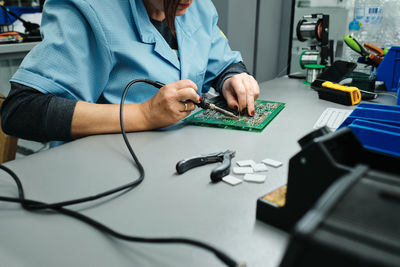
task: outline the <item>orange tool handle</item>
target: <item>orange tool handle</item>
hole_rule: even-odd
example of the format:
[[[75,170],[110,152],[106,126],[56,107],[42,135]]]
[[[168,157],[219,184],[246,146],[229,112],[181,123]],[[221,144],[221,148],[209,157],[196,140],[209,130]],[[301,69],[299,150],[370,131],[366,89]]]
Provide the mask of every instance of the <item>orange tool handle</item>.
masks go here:
[[[366,43],[364,43],[364,47],[368,50],[376,54],[380,57],[383,57],[384,55],[384,51],[380,48],[372,44]]]

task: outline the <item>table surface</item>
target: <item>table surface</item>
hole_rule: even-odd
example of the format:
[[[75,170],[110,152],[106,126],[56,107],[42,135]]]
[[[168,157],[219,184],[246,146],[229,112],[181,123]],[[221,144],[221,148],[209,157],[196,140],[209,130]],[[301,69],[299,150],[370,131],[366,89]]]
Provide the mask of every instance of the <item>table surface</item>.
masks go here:
[[[92,203],[72,207],[122,233],[150,237],[185,237],[201,240],[219,248],[240,261],[246,262],[248,266],[278,266],[288,242],[288,234],[256,220],[256,199],[286,182],[289,159],[300,150],[296,141],[314,129],[313,125],[327,107],[346,109],[354,109],[319,99],[316,93],[299,80],[281,78],[261,84],[260,99],[287,103],[286,107],[261,133],[215,128],[179,125],[166,130],[131,133],[127,135],[146,172],[146,178],[139,187],[117,197],[112,197]],[[155,245],[131,243],[114,239],[74,219],[53,213],[32,213],[24,211],[19,205],[0,202],[0,258],[3,266],[223,266],[213,255],[201,249],[183,245]],[[120,134],[111,134],[88,137],[5,164],[15,171],[22,181],[26,192],[26,197],[46,202],[55,202],[94,194],[136,179],[138,174]],[[233,166],[237,160],[252,159],[258,162],[267,157],[284,162],[281,168],[269,168],[266,182],[262,184],[244,183],[234,186],[223,183],[212,184],[209,179],[210,171],[217,165],[213,164],[193,169],[181,175],[176,175],[175,166],[178,161],[190,156],[222,151],[227,149],[236,150],[236,156],[233,160]],[[17,196],[16,188],[10,177],[0,172],[0,195]],[[380,101],[395,105],[395,99],[389,96],[381,96]]]
[[[24,52],[28,52],[35,46],[40,42],[24,42],[22,43],[18,43],[4,44],[0,44],[0,55],[3,54],[13,53]]]
[[[24,42],[22,43],[2,44],[0,44],[0,61],[3,60],[8,60],[19,59],[19,60],[23,59],[30,50],[35,46],[41,42]]]

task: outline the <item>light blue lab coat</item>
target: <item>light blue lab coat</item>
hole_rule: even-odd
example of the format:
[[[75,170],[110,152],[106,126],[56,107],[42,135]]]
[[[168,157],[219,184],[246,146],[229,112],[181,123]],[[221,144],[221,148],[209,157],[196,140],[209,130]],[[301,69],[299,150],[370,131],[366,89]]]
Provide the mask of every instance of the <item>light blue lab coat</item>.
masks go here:
[[[169,83],[184,79],[190,79],[196,83],[201,92],[209,91],[211,81],[232,63],[242,61],[240,54],[231,50],[226,39],[217,25],[217,11],[210,0],[195,0],[184,15],[176,17],[176,28],[179,51],[177,56],[150,21],[142,0],[47,0],[43,14],[41,28],[43,39],[25,58],[20,67],[11,80],[34,88],[44,93],[50,93],[71,99],[82,100],[95,103],[119,103],[123,89],[130,80],[144,78]],[[125,102],[134,103],[144,102],[154,96],[158,89],[146,84],[138,84],[132,87]]]

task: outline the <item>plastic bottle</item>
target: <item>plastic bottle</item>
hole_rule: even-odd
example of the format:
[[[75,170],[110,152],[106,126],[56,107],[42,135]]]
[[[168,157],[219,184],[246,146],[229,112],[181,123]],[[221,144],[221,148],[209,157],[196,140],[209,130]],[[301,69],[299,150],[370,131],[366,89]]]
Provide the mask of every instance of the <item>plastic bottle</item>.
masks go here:
[[[354,5],[354,15],[353,19],[349,24],[349,34],[353,36],[356,39],[361,42],[361,26],[365,19],[365,4],[366,0],[355,0]],[[357,63],[357,59],[361,56],[346,45],[344,52],[346,62],[347,61]]]
[[[366,42],[382,47],[384,45],[384,41],[381,37],[383,16],[383,5],[385,0],[355,0],[354,5],[354,19],[349,25],[349,34],[359,41],[358,42],[362,44]],[[346,52],[345,54],[348,60],[352,62],[357,62],[360,55],[353,51],[349,51],[349,48],[346,48]],[[358,64],[356,71],[360,72],[369,73],[371,68],[363,64]]]
[[[354,20],[359,22],[360,26],[361,25],[364,23],[365,17],[365,12],[366,0],[355,0],[354,7]]]
[[[384,0],[363,0],[359,3],[355,2],[360,5],[354,8],[357,15],[357,19],[356,20],[361,22],[359,41],[363,43],[365,42],[372,43],[378,46],[383,46],[383,41],[380,35],[382,29],[383,13],[383,8]]]
[[[389,48],[393,46],[400,45],[400,18],[399,14],[400,6],[400,0],[385,0],[383,7],[383,18],[381,34],[382,38],[380,38],[384,41],[383,48]]]
[[[360,29],[361,23],[357,20],[354,19],[354,20],[350,22],[349,27],[349,34],[357,40],[360,40]],[[353,62],[357,62],[357,61],[360,56],[360,55],[347,46],[345,48],[345,56],[347,61]]]
[[[360,38],[360,34],[361,24],[359,21],[355,20],[354,20],[350,22],[349,27],[349,34],[358,40]]]

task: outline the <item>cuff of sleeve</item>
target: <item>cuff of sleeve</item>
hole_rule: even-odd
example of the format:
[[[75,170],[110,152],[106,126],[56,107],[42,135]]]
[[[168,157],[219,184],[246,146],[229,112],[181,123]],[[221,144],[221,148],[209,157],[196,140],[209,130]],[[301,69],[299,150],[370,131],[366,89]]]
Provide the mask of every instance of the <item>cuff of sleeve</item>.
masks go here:
[[[53,97],[50,102],[48,108],[46,121],[47,125],[45,128],[47,131],[46,136],[51,136],[53,140],[58,140],[67,141],[72,140],[71,135],[71,126],[73,114],[77,101],[75,100],[68,99],[57,97]]]
[[[55,82],[51,79],[40,75],[23,68],[19,68],[17,72],[13,76],[9,82],[15,82],[35,89],[45,94],[53,94],[62,97],[72,99],[79,99],[77,96],[59,84]],[[51,88],[51,90],[48,89]]]
[[[239,63],[234,63],[230,65],[216,78],[215,85],[215,90],[220,94],[222,94],[222,91],[223,85],[226,79],[230,78],[236,74],[245,73],[249,74],[249,73],[244,63],[242,62],[237,62]]]

